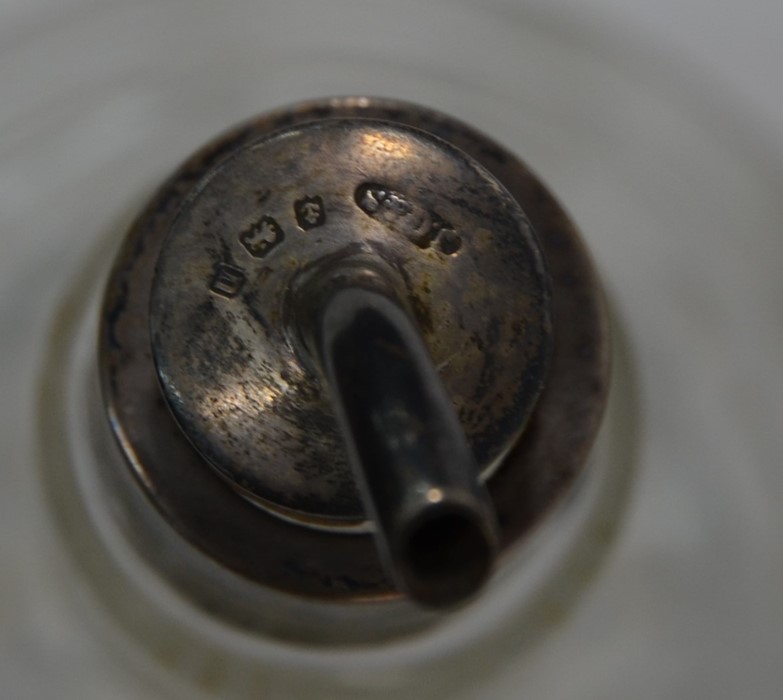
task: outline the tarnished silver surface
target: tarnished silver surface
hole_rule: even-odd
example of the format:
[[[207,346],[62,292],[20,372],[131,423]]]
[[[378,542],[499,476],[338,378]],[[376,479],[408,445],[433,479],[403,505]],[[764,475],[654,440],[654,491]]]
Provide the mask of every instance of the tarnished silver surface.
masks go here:
[[[493,569],[498,548],[498,529],[495,511],[479,475],[479,469],[452,402],[414,322],[399,300],[394,272],[384,269],[375,256],[361,255],[346,261],[326,262],[296,290],[292,301],[304,344],[321,371],[322,383],[328,390],[366,512],[375,527],[375,537],[379,552],[401,590],[412,600],[431,607],[449,607],[477,593]]]
[[[551,362],[543,390],[521,436],[486,483],[500,526],[500,545],[504,552],[526,535],[564,497],[581,472],[600,421],[608,387],[608,339],[604,303],[590,260],[571,222],[545,187],[522,163],[487,137],[444,115],[397,101],[360,98],[344,98],[307,103],[259,118],[232,131],[188,160],[158,192],[129,232],[108,282],[100,340],[100,363],[105,400],[117,440],[137,480],[166,519],[186,539],[226,567],[264,585],[298,595],[344,601],[382,601],[399,597],[399,591],[383,570],[370,534],[340,535],[285,520],[243,498],[200,457],[173,419],[159,386],[149,338],[150,300],[154,271],[168,232],[177,226],[178,217],[197,197],[207,174],[280,129],[331,118],[372,118],[394,123],[399,133],[408,133],[402,125],[414,127],[445,140],[477,161],[507,190],[532,223],[550,277],[553,326]],[[381,185],[384,192],[368,187],[352,191],[351,213],[371,232],[384,232],[398,246],[410,246],[413,259],[442,260],[442,267],[468,260],[459,241],[447,230],[439,236],[402,235],[394,217],[378,216],[373,202],[389,202],[391,211],[405,188],[367,179],[355,185]],[[296,192],[292,219],[289,200],[286,228],[273,212],[246,222],[245,235],[231,251],[249,259],[255,275],[275,254],[285,253],[273,229],[253,230],[268,214],[284,232],[318,236],[320,216],[316,191]],[[245,287],[233,294],[240,279],[229,266],[218,276],[214,259],[202,262],[199,294],[212,285],[214,302],[241,305]],[[426,315],[413,305],[413,313],[427,339]],[[499,306],[515,303],[515,293],[496,300]],[[471,281],[461,277],[461,297]],[[435,212],[449,223],[457,216]],[[477,369],[466,363],[463,368],[468,375]],[[486,371],[506,371],[496,365]]]
[[[207,174],[178,215],[161,250],[153,282],[150,312],[153,352],[165,396],[185,434],[210,464],[252,499],[299,518],[335,524],[362,522],[365,516],[325,384],[297,350],[290,317],[295,312],[290,290],[315,267],[364,255],[387,266],[399,280],[401,300],[411,309],[433,362],[454,405],[482,473],[488,474],[520,436],[542,387],[550,343],[549,293],[546,273],[534,234],[520,207],[495,178],[468,156],[427,133],[380,120],[325,120],[284,130],[236,151]]]

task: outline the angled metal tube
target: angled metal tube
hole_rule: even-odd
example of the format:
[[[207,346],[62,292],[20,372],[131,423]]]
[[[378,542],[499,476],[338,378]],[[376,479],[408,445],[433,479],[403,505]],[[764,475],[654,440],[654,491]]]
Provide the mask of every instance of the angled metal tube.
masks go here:
[[[497,527],[494,511],[479,477],[479,470],[451,402],[444,389],[414,322],[395,297],[392,287],[375,269],[350,264],[324,272],[307,283],[300,326],[308,350],[321,370],[329,390],[368,514],[375,523],[377,544],[399,586],[416,602],[437,607],[453,605],[472,595],[484,583],[492,567],[497,549]]]

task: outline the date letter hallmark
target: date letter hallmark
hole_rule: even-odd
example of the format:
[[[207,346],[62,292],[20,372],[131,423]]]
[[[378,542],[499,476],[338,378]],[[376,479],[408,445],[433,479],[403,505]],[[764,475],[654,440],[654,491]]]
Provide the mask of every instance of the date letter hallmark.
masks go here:
[[[355,191],[355,200],[360,209],[370,217],[383,223],[394,232],[404,236],[420,248],[425,249],[431,247],[434,241],[438,240],[441,252],[447,255],[455,255],[461,246],[461,240],[452,226],[437,214],[411,201],[404,195],[381,185],[373,184],[363,184]]]
[[[210,284],[210,290],[215,293],[228,298],[232,298],[238,295],[245,283],[246,279],[244,272],[241,268],[235,266],[224,262],[222,262],[216,265],[214,275]]]
[[[264,258],[275,248],[283,242],[285,238],[285,234],[275,219],[265,215],[261,220],[239,235],[239,240],[251,256],[258,258]]]
[[[295,214],[299,227],[305,231],[324,225],[326,221],[326,214],[323,200],[319,195],[312,197],[307,197],[296,201],[294,206]]]

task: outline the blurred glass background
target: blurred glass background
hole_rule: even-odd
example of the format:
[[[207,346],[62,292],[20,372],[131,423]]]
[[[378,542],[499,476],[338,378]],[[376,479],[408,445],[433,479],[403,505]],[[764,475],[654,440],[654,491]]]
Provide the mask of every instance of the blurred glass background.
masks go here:
[[[61,436],[42,434],[35,401],[54,315],[88,259],[117,245],[128,219],[165,175],[202,143],[243,118],[296,100],[335,94],[373,94],[408,99],[445,111],[487,132],[525,159],[553,189],[581,227],[605,281],[613,313],[622,370],[614,392],[625,421],[619,424],[634,479],[605,560],[577,601],[552,608],[553,629],[520,650],[506,648],[507,662],[479,678],[445,665],[452,698],[778,698],[783,684],[783,531],[781,449],[783,374],[782,276],[783,166],[783,5],[763,0],[657,0],[358,1],[1,0],[0,7],[0,550],[0,696],[16,699],[51,698],[223,697],[243,683],[207,668],[196,684],[170,670],[200,659],[149,660],[117,631],[63,555],[38,466],[39,445]],[[258,697],[294,697],[295,664],[289,685],[284,674],[272,675]],[[366,672],[354,685],[359,697],[373,685]]]

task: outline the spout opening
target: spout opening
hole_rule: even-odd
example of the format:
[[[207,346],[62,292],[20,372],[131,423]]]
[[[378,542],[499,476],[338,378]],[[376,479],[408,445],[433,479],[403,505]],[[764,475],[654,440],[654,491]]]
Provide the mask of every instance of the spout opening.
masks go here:
[[[488,578],[494,562],[496,549],[494,537],[482,524],[481,519],[470,509],[442,509],[413,525],[409,530],[404,544],[401,570],[404,585],[409,596],[420,604],[432,607],[450,607],[468,599],[479,590]]]

